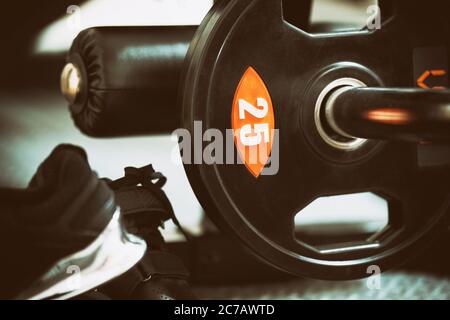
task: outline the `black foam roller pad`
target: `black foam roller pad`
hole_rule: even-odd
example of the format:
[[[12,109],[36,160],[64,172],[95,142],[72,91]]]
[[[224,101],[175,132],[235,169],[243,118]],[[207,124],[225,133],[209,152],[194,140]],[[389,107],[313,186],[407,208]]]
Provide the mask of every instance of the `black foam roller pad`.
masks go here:
[[[196,30],[196,26],[147,26],[143,27],[97,27],[84,30],[75,38],[66,61],[76,65],[80,70],[82,87],[75,101],[69,106],[75,123],[81,131],[89,135],[99,137],[125,136],[169,132],[177,128],[180,114],[176,109],[177,91],[183,62],[190,42]]]

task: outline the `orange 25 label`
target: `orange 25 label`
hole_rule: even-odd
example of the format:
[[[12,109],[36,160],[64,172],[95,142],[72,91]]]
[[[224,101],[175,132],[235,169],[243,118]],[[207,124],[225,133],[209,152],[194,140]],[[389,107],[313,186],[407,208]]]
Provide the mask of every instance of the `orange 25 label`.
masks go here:
[[[269,92],[263,81],[254,68],[249,67],[245,72],[240,81],[236,90],[233,102],[232,111],[232,125],[234,132],[234,141],[239,154],[246,167],[254,177],[258,177],[269,159],[273,142],[273,135],[275,124],[273,106]]]

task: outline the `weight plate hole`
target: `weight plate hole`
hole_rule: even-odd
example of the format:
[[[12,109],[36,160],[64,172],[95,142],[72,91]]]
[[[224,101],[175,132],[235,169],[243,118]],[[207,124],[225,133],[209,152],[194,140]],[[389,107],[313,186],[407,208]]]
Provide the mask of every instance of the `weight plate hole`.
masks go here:
[[[296,240],[306,244],[320,252],[328,253],[332,253],[330,248],[336,251],[366,249],[371,246],[379,244],[377,235],[387,228],[390,221],[389,217],[390,213],[388,200],[372,192],[363,192],[359,193],[345,194],[317,198],[296,214],[294,219]]]
[[[344,1],[317,0],[307,1],[291,1],[283,0],[283,14],[285,21],[296,27],[312,34],[333,33],[359,31],[367,27],[373,21],[371,19],[378,7],[378,0],[365,0],[352,3]]]
[[[359,80],[352,78],[341,78],[331,82],[322,90],[317,99],[314,111],[314,120],[318,133],[327,144],[336,149],[347,151],[352,151],[358,149],[368,141],[366,139],[351,137],[343,133],[337,131],[332,128],[332,124],[326,114],[327,110],[327,102],[333,98],[334,93],[337,93],[342,90],[346,90],[349,88],[366,87],[366,84]]]

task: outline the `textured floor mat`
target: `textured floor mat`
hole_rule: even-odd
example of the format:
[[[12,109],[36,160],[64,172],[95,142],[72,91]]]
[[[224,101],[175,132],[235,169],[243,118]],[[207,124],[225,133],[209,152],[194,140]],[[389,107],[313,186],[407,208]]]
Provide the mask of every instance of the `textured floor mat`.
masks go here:
[[[297,280],[264,285],[259,285],[228,287],[216,287],[212,288],[204,287],[196,289],[196,294],[203,299],[278,299],[337,300],[335,299],[352,300],[419,300],[423,299],[432,300],[450,300],[450,278],[443,278],[417,273],[408,273],[393,272],[381,274],[379,290],[377,288],[375,279],[366,279],[351,281],[339,281]]]

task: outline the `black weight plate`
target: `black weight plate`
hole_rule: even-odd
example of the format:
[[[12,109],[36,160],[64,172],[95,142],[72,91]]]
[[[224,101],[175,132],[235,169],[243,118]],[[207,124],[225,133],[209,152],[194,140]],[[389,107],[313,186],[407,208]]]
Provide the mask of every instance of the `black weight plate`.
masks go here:
[[[276,175],[257,175],[242,164],[184,164],[189,180],[201,204],[216,223],[236,236],[258,256],[276,267],[296,275],[327,279],[346,279],[367,276],[367,267],[377,264],[384,271],[411,256],[441,230],[448,226],[450,168],[446,166],[422,167],[417,162],[417,146],[413,144],[370,142],[370,148],[364,156],[360,152],[341,154],[320,141],[311,122],[315,98],[321,86],[335,78],[348,77],[358,78],[373,86],[379,85],[405,87],[412,86],[412,53],[417,46],[436,44],[448,46],[446,20],[434,19],[434,25],[417,25],[412,15],[400,15],[393,18],[380,30],[317,36],[312,36],[290,25],[282,19],[281,0],[230,0],[217,3],[199,28],[189,49],[184,71],[180,100],[183,113],[183,125],[196,140],[194,121],[201,121],[203,131],[212,128],[220,130],[225,138],[225,131],[233,127],[233,105],[247,73],[252,69],[260,78],[260,85],[267,89],[273,107],[274,125],[279,131],[279,142],[272,150],[279,149],[279,169]],[[368,191],[382,195],[390,200],[390,226],[368,245],[355,246],[346,251],[322,251],[296,239],[294,235],[294,215],[316,198],[329,195],[354,193]]]

